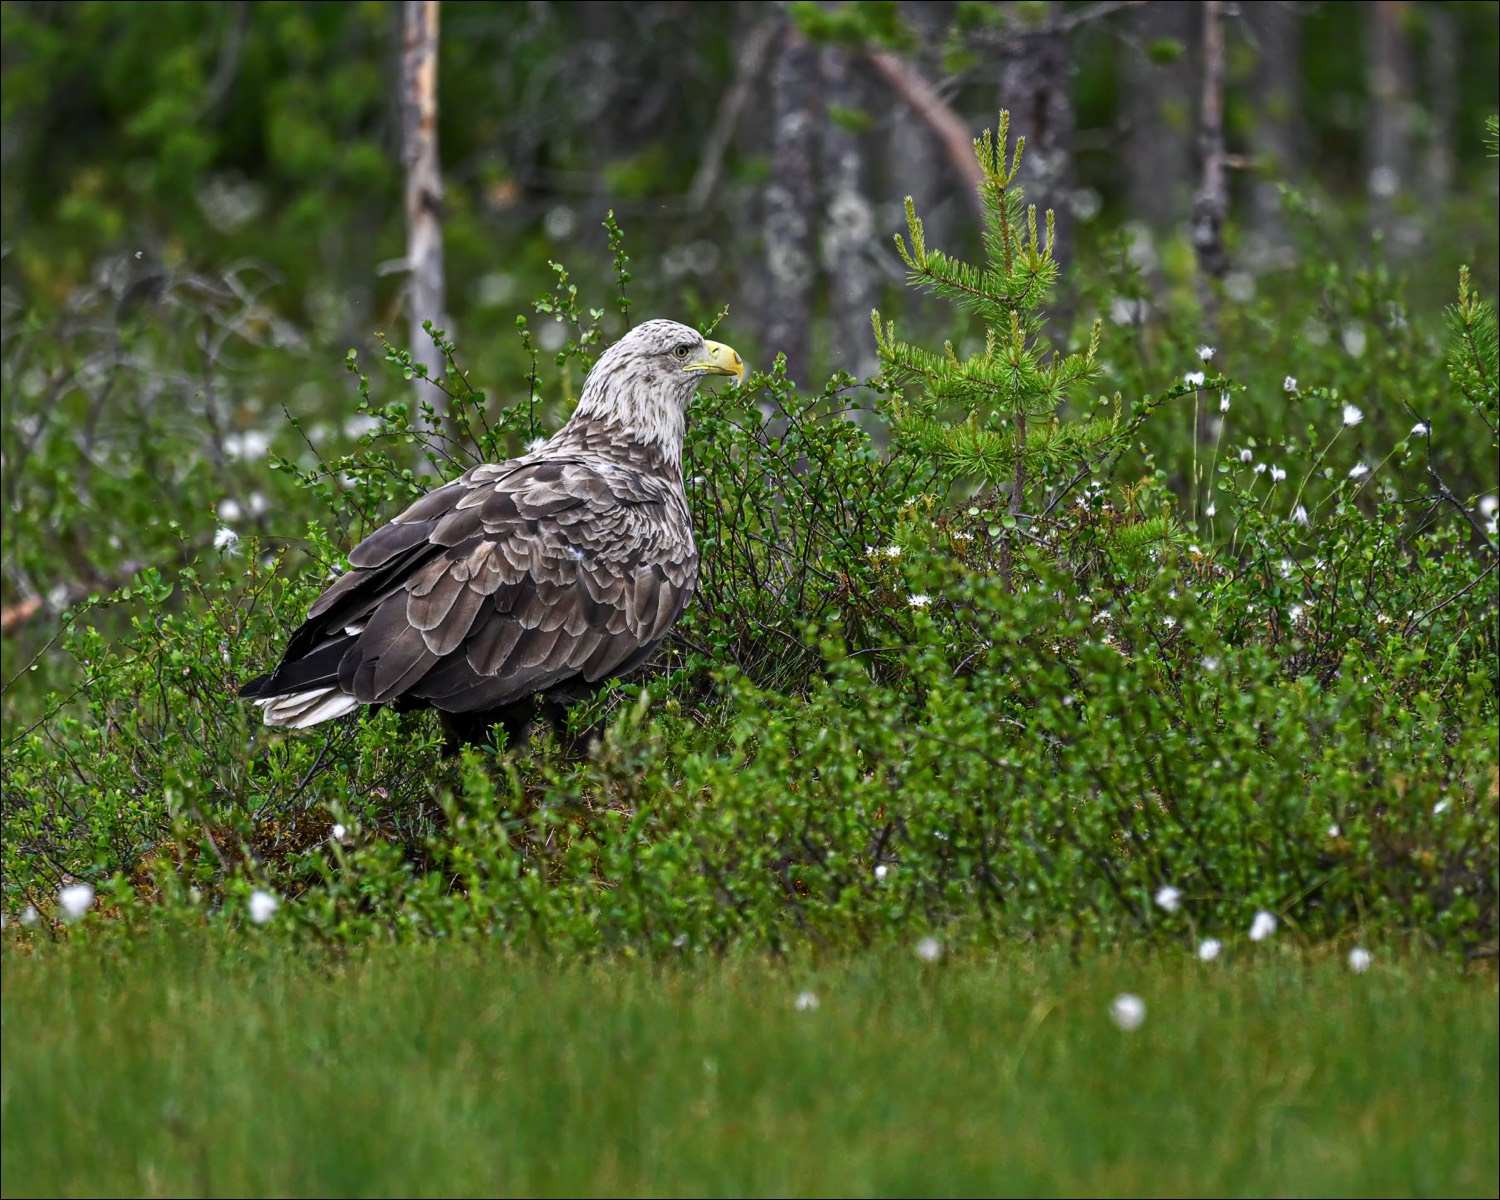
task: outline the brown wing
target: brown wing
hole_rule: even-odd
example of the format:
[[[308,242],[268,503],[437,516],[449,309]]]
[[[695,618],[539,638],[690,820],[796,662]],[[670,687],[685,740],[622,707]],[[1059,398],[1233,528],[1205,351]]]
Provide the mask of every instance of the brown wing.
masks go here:
[[[327,667],[337,657],[337,684],[361,702],[424,701],[450,712],[479,711],[508,704],[576,678],[595,683],[638,664],[680,616],[696,584],[697,558],[680,484],[626,466],[577,458],[483,466],[423,498],[354,548],[350,571],[318,600],[288,651],[288,666],[298,646]],[[277,692],[310,685],[307,677],[278,680],[281,669],[269,681]]]

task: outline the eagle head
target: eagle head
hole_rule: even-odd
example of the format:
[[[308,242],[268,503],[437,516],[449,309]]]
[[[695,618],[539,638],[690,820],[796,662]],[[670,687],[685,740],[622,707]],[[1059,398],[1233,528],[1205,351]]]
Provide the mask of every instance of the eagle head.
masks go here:
[[[733,376],[738,383],[746,373],[742,358],[732,347],[706,339],[691,327],[661,318],[643,323],[628,332],[601,355],[588,376],[570,425],[584,423],[606,425],[626,438],[659,447],[671,462],[680,464],[686,409],[699,382],[707,375]]]

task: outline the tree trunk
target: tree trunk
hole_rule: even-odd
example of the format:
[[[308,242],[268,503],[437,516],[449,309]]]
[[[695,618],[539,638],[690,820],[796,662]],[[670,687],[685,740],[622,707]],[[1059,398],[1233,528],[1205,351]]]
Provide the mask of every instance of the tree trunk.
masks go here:
[[[1161,0],[1127,10],[1122,71],[1124,132],[1121,140],[1128,214],[1158,232],[1180,227],[1189,212],[1194,185],[1194,158],[1192,136],[1197,99],[1194,93],[1196,48],[1200,43],[1198,5],[1187,0]],[[1180,48],[1168,62],[1168,48]]]
[[[1226,156],[1223,125],[1226,60],[1223,0],[1203,0],[1202,94],[1200,107],[1198,140],[1200,180],[1192,211],[1191,236],[1202,279],[1221,279],[1227,272],[1229,264],[1223,236],[1229,208]]]
[[[785,353],[788,376],[801,384],[810,381],[810,333],[815,266],[815,218],[818,210],[815,165],[821,110],[818,92],[818,52],[788,19],[782,32],[772,68],[772,128],[771,179],[765,193],[764,231],[769,290],[763,324],[767,354]]]
[[[822,260],[827,277],[833,339],[832,351],[833,365],[860,379],[871,376],[879,369],[869,317],[878,299],[879,278],[872,256],[875,244],[875,215],[865,185],[865,158],[861,134],[839,123],[838,112],[853,114],[865,111],[858,78],[852,68],[848,51],[831,45],[819,51],[821,83],[829,111],[821,130],[821,157],[824,173]]]
[[[1412,183],[1412,164],[1410,106],[1411,84],[1410,56],[1406,29],[1407,7],[1403,0],[1379,0],[1370,7],[1373,41],[1369,62],[1370,119],[1368,184],[1372,224],[1375,230],[1388,234],[1392,231],[1396,198]]]
[[[1073,180],[1073,138],[1075,123],[1071,94],[1071,62],[1065,38],[1055,19],[1059,5],[1049,0],[1039,4],[1005,3],[1005,28],[999,47],[999,108],[1010,110],[1012,135],[1026,137],[1021,183],[1026,199],[1037,207],[1039,234],[1044,228],[1044,212],[1055,211],[1055,255],[1060,265],[1067,266],[1071,244],[1072,218],[1069,207]]]
[[[437,136],[438,0],[404,0],[402,53],[403,95],[403,153],[406,178],[405,199],[408,228],[407,257],[409,280],[410,348],[414,361],[426,366],[429,379],[443,379],[443,357],[421,325],[425,319],[446,328],[442,220],[443,186],[439,166]],[[445,394],[437,387],[419,378],[414,383],[418,403],[432,403],[440,418],[445,415]]]
[[[1427,4],[1421,11],[1427,23],[1428,43],[1427,57],[1429,98],[1428,110],[1429,118],[1421,196],[1427,206],[1439,206],[1448,198],[1454,172],[1454,132],[1458,108],[1460,52],[1456,20],[1453,13],[1442,4]]]
[[[1251,223],[1266,248],[1273,249],[1287,244],[1280,198],[1280,185],[1301,177],[1304,156],[1300,138],[1302,97],[1300,87],[1301,16],[1295,4],[1279,0],[1246,6],[1242,14],[1256,47],[1256,61],[1251,84],[1254,116],[1251,148],[1257,165],[1251,200]]]

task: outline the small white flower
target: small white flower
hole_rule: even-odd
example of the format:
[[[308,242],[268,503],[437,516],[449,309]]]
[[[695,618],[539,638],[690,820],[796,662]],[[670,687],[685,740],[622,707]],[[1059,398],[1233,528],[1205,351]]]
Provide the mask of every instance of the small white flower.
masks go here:
[[[1331,838],[1337,838],[1341,836],[1341,828],[1339,824],[1335,823],[1329,825],[1327,832],[1327,836]]]
[[[250,919],[257,924],[264,924],[272,919],[280,906],[280,901],[275,895],[264,890],[257,889],[251,893],[248,904]]]
[[[1207,962],[1214,961],[1220,955],[1222,948],[1221,940],[1214,938],[1207,938],[1201,941],[1197,949],[1197,957],[1202,961]]]
[[[1412,427],[1411,435],[1418,437],[1425,437],[1429,435],[1430,431],[1429,427],[1425,422],[1420,422]]]
[[[1175,914],[1180,909],[1182,893],[1178,888],[1170,885],[1164,885],[1155,892],[1154,899],[1155,904],[1169,914]]]
[[[213,542],[215,548],[224,551],[233,552],[233,549],[239,541],[239,536],[233,529],[226,526],[220,526],[216,531]]]
[[[1220,666],[1220,659],[1215,656],[1207,656],[1202,661],[1202,665],[1205,670],[1211,673],[1217,672]]]
[[[1267,465],[1263,463],[1257,463],[1254,468],[1254,474],[1259,475],[1264,473],[1267,469]]]
[[[242,507],[236,499],[226,498],[217,505],[217,515],[220,520],[227,523],[238,521],[243,515]]]
[[[1118,1029],[1128,1032],[1136,1030],[1143,1024],[1146,1016],[1146,1005],[1140,997],[1132,994],[1125,993],[1117,996],[1112,1000],[1109,1009],[1110,1018]]]
[[[1215,348],[1206,344],[1202,344],[1197,347],[1197,353],[1201,360],[1206,363],[1210,361],[1214,356],[1215,352]]]
[[[1296,622],[1302,618],[1304,611],[1304,606],[1300,604],[1293,604],[1288,609],[1287,613],[1289,620]]]
[[[928,936],[923,938],[916,944],[915,951],[918,958],[924,962],[935,962],[942,956],[943,950],[942,944],[934,937]]]
[[[924,594],[914,594],[908,597],[908,603],[912,608],[921,609],[928,607],[931,602],[931,596]]]
[[[1241,462],[1247,464],[1253,462],[1253,451],[1248,448],[1244,448],[1240,453],[1239,457]]]
[[[794,1004],[796,1011],[809,1011],[816,1010],[819,1006],[819,999],[816,993],[809,991],[803,991],[797,995]]]
[[[688,945],[689,941],[689,937],[687,933],[683,932],[675,936],[672,941],[673,948],[682,948]]]
[[[883,552],[887,558],[893,559],[897,559],[901,557],[903,552],[901,547],[896,545],[892,545],[884,548]]]
[[[34,928],[39,924],[40,918],[38,911],[33,905],[27,905],[19,915],[18,920],[23,927],[30,928]]]
[[[1432,810],[1434,816],[1440,815],[1449,809],[1449,800],[1445,798],[1435,803]]]
[[[1362,974],[1368,971],[1372,963],[1372,956],[1369,951],[1361,947],[1355,947],[1349,953],[1347,962],[1350,968],[1356,973]]]
[[[340,823],[336,823],[332,826],[331,835],[334,840],[342,842],[346,835],[347,831],[345,826]]]
[[[888,865],[883,863],[875,866],[874,871],[874,876],[877,881],[884,881],[887,877],[889,873],[889,869]]]
[[[1206,507],[1204,511],[1206,517],[1211,518],[1215,516],[1216,512],[1216,503],[1210,502]]]
[[[1284,391],[1288,393],[1295,393],[1298,389],[1298,382],[1296,377],[1288,375],[1284,378],[1283,385]]]
[[[1270,466],[1270,476],[1273,482],[1280,482],[1286,479],[1286,471],[1278,466]]]
[[[1358,480],[1364,478],[1370,471],[1370,467],[1363,463],[1358,463],[1350,469],[1347,476],[1351,479]]]
[[[1342,411],[1343,423],[1345,427],[1352,427],[1358,425],[1363,419],[1363,413],[1359,408],[1351,404],[1344,404]]]
[[[86,883],[77,883],[62,889],[59,894],[59,902],[68,921],[77,921],[85,915],[92,904],[95,894],[93,887]]]
[[[1291,519],[1294,524],[1305,526],[1310,525],[1310,519],[1306,507],[1298,503],[1295,507],[1291,515]]]
[[[1230,410],[1231,404],[1231,397],[1228,391],[1221,392],[1219,407],[1221,413],[1226,413]]]
[[[1206,377],[1205,373],[1201,371],[1187,373],[1184,377],[1184,382],[1194,387],[1201,387],[1205,381]]]
[[[1265,910],[1259,910],[1254,917],[1249,932],[1249,936],[1252,941],[1258,942],[1263,941],[1273,935],[1276,930],[1278,922],[1274,914]]]

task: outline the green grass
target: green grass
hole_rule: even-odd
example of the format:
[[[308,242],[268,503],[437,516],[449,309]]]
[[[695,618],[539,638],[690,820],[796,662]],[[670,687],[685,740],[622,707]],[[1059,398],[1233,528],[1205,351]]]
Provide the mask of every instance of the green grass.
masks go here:
[[[1369,974],[1355,976],[1340,959],[1273,945],[1221,964],[1109,955],[1082,962],[1020,950],[922,963],[904,953],[819,964],[737,960],[657,966],[622,960],[570,968],[436,944],[367,953],[355,961],[313,959],[252,941],[216,949],[103,941],[3,955],[3,1190],[5,1195],[819,1194],[1495,1194],[1497,1183],[1497,1013],[1494,975],[1463,977],[1447,962],[1379,957]],[[1114,1029],[1106,1009],[1121,990],[1142,995],[1150,1015],[1132,1035]],[[819,1006],[798,1011],[795,998],[812,990]]]

